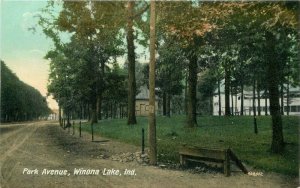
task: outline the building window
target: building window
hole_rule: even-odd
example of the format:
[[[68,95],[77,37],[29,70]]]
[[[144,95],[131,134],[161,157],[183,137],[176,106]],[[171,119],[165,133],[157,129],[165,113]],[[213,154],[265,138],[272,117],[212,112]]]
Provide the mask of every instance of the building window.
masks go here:
[[[288,106],[284,106],[284,112],[287,112],[289,108]]]
[[[291,112],[297,112],[297,106],[291,106]]]

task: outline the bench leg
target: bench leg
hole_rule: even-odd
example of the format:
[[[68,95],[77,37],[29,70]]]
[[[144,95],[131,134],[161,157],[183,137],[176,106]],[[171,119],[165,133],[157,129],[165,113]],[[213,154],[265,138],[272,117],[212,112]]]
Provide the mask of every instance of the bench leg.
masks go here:
[[[226,177],[230,176],[230,162],[229,153],[227,149],[225,156],[224,165],[223,163],[224,169],[224,173]]]
[[[180,155],[180,162],[181,166],[186,166],[186,161],[184,156],[182,155]]]

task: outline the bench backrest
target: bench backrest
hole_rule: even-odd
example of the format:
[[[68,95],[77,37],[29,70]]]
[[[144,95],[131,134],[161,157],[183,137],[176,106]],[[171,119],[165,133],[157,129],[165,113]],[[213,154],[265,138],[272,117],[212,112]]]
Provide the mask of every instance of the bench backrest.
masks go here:
[[[219,160],[225,160],[226,156],[226,154],[228,151],[228,149],[211,149],[195,147],[185,147],[180,149],[179,154],[182,155],[198,157],[203,158],[209,158]]]

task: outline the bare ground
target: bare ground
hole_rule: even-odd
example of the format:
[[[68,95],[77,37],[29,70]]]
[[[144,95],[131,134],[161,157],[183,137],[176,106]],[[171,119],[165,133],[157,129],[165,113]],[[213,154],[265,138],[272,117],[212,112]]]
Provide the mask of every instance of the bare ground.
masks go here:
[[[109,158],[112,155],[127,152],[134,152],[140,150],[137,147],[111,140],[107,141],[105,138],[95,137],[96,142],[91,142],[91,136],[86,133],[80,139],[77,132],[74,136],[66,130],[62,130],[57,124],[49,122],[31,122],[31,123],[7,125],[1,125],[0,130],[0,187],[10,187],[14,188],[31,187],[89,187],[240,187],[273,187],[297,187],[298,180],[272,173],[265,174],[261,177],[256,177],[245,175],[240,172],[233,173],[231,177],[224,177],[224,175],[219,173],[215,174],[193,174],[186,171],[161,169],[157,167],[140,165],[136,162],[124,163],[113,161]],[[111,169],[120,170],[121,175],[115,176],[104,176],[101,171],[99,175],[73,175],[74,168],[95,169]],[[42,175],[43,169],[68,170],[69,176],[51,175]],[[125,169],[135,169],[135,175],[127,176],[123,174]],[[23,173],[25,168],[39,171],[38,175]]]

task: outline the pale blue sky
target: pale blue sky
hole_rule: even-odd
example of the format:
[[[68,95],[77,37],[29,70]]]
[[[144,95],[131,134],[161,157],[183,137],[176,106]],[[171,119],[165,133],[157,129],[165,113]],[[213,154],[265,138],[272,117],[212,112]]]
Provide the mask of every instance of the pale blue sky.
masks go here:
[[[40,91],[42,95],[46,96],[47,90],[47,81],[49,72],[49,62],[43,58],[47,52],[53,47],[52,41],[46,38],[39,27],[36,27],[38,19],[36,16],[40,13],[42,8],[46,7],[47,1],[45,0],[37,0],[33,1],[23,0],[24,1],[16,0],[1,0],[1,44],[0,57],[13,72],[24,82],[34,87]],[[139,54],[146,52],[147,56],[143,55],[136,59],[143,63],[148,61],[148,50],[138,45],[135,51]],[[57,103],[50,96],[47,100],[50,108],[57,108]],[[27,29],[33,27],[37,28],[37,32],[35,34]],[[121,64],[125,61],[124,56],[117,59]]]
[[[1,58],[14,73],[16,73],[19,78],[26,83],[36,88],[45,96],[47,92],[46,88],[48,76],[49,62],[44,59],[43,58],[48,50],[52,49],[52,41],[48,39],[40,32],[34,33],[27,28],[34,27],[37,23],[37,18],[35,17],[46,4],[46,1],[20,1],[2,0],[1,3]],[[56,102],[49,97],[48,101],[51,108],[57,108]]]

